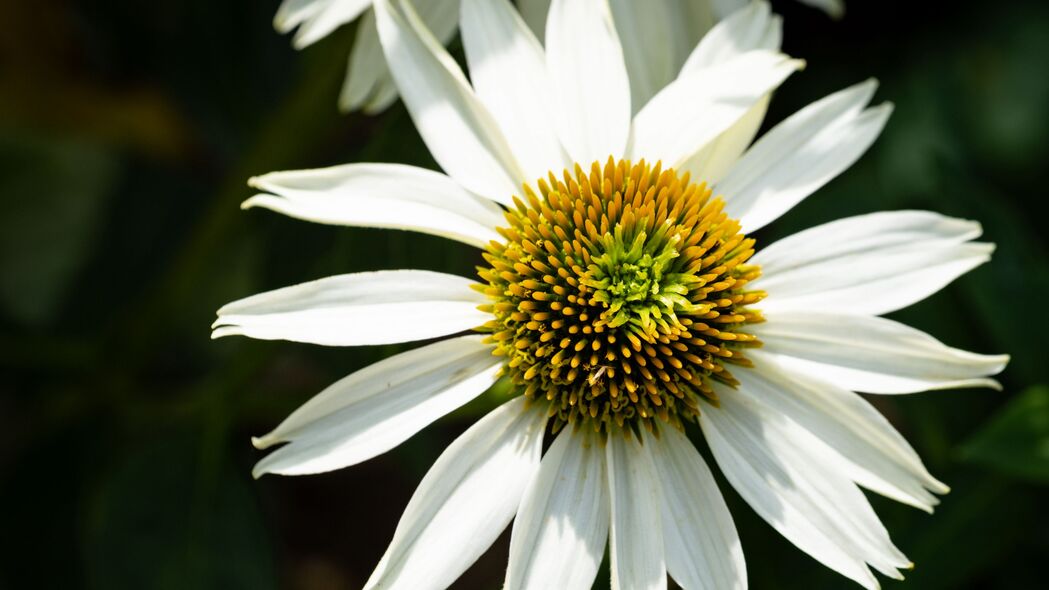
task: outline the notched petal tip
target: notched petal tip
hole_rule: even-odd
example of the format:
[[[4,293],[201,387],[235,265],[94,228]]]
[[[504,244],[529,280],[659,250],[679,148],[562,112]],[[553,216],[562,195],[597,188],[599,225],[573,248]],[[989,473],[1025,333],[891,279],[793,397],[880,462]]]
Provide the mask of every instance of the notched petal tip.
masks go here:
[[[240,210],[247,210],[258,207],[269,208],[267,203],[273,199],[280,198],[274,195],[262,193],[264,194],[255,195],[247,199],[240,204]]]

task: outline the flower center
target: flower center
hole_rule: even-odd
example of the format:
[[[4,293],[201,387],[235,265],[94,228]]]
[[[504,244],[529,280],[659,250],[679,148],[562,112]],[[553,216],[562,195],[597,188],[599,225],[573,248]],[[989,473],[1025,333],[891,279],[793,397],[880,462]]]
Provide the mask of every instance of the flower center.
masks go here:
[[[747,324],[762,321],[760,313],[746,307],[761,300],[765,293],[746,290],[746,285],[760,275],[760,267],[747,264],[755,242],[741,234],[739,223],[723,213],[723,202],[703,184],[691,184],[687,174],[610,158],[603,168],[595,161],[588,174],[581,167],[537,181],[539,194],[525,185],[524,194],[505,215],[510,227],[499,229],[505,243],[492,242],[483,258],[492,266],[478,269],[491,303],[483,307],[495,317],[483,326],[498,354],[508,358],[504,371],[528,398],[549,403],[555,430],[567,423],[592,422],[595,428],[650,426],[655,417],[674,424],[698,418],[701,398],[717,403],[710,380],[736,385],[729,366],[750,364],[743,351],[761,343],[744,330]]]

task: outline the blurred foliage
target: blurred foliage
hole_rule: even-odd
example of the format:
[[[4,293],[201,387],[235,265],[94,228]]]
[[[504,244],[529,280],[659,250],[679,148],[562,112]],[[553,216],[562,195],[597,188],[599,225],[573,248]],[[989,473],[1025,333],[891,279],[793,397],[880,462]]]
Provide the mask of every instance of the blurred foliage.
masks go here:
[[[448,442],[502,397],[497,388],[384,456],[348,470],[314,477],[250,479],[250,467],[259,456],[248,443],[327,383],[401,348],[335,349],[239,339],[210,342],[208,328],[219,305],[253,292],[342,272],[405,266],[468,274],[478,257],[471,249],[428,236],[312,225],[265,212],[239,212],[247,177],[267,171],[371,160],[434,166],[400,104],[380,117],[339,116],[334,109],[353,26],[298,54],[270,26],[278,0],[158,0],[147,5],[123,0],[7,2],[0,46],[0,499],[5,534],[0,537],[0,588],[253,588],[332,589],[360,587],[379,558],[416,483]],[[962,0],[946,10],[932,3],[850,1],[846,18],[838,23],[793,1],[773,2],[786,18],[786,50],[810,63],[779,92],[768,116],[772,124],[809,102],[873,74],[883,82],[878,96],[898,106],[883,137],[860,163],[757,236],[764,243],[811,225],[850,215],[886,209],[925,208],[984,222],[986,238],[999,246],[994,260],[932,298],[894,315],[957,347],[1014,355],[1002,379],[1006,391],[946,391],[872,399],[953,489],[934,516],[873,497],[896,543],[918,564],[903,588],[1030,588],[1044,586],[1041,560],[1049,551],[1049,366],[1049,315],[1037,307],[1049,298],[1049,263],[1043,217],[1049,143],[1049,6],[1037,0],[990,4]],[[744,543],[753,588],[847,588],[844,580],[798,552],[750,512],[722,481]],[[506,556],[506,536],[459,582],[462,588],[498,587]]]

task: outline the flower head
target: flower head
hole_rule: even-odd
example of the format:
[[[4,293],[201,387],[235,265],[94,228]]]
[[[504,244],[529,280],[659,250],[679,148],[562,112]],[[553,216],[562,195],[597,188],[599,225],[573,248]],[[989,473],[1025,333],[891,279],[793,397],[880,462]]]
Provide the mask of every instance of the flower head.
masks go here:
[[[310,474],[348,466],[383,453],[507,376],[514,395],[455,440],[422,480],[367,588],[448,587],[512,523],[507,588],[590,588],[608,542],[614,588],[663,588],[668,573],[684,588],[743,588],[747,582],[743,553],[730,515],[706,463],[684,433],[696,424],[727,480],[754,510],[801,550],[866,587],[878,586],[870,567],[892,578],[911,563],[892,543],[859,486],[928,511],[945,491],[898,432],[855,391],[889,394],[994,383],[1008,359],[952,349],[925,334],[879,316],[921,300],[989,258],[992,246],[978,243],[979,224],[918,211],[875,213],[818,226],[762,248],[750,236],[855,162],[879,134],[892,107],[867,107],[876,85],[867,81],[810,104],[752,143],[772,91],[803,64],[779,53],[779,21],[764,2],[753,3],[718,24],[691,53],[675,79],[638,106],[610,5],[596,0],[553,0],[543,47],[506,0],[462,0],[461,28],[471,76],[469,81],[406,0],[375,0],[376,27],[394,78],[419,131],[447,175],[400,165],[356,164],[321,170],[268,174],[251,181],[265,192],[245,202],[316,222],[423,231],[482,248],[477,281],[418,269],[341,275],[250,297],[220,309],[215,333],[338,345],[384,344],[454,336],[392,357],[344,378],[316,396],[255,444],[261,449],[284,443],[258,463],[255,473]]]

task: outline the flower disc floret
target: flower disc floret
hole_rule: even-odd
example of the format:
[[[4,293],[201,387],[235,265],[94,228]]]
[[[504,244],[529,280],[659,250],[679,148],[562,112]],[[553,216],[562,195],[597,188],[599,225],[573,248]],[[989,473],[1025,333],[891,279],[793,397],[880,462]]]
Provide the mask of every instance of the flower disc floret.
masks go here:
[[[698,418],[701,398],[717,403],[711,380],[736,385],[729,367],[750,365],[744,350],[761,344],[745,327],[763,319],[751,306],[765,296],[746,287],[761,274],[758,266],[746,264],[754,251],[754,240],[746,237],[707,186],[669,169],[610,158],[603,167],[596,161],[587,172],[581,167],[537,181],[538,193],[527,185],[506,216],[509,226],[499,230],[505,242],[491,242],[484,257],[491,267],[478,269],[491,303],[483,307],[495,317],[483,326],[498,354],[508,357],[504,372],[529,399],[547,402],[556,430],[567,423],[592,423],[595,428],[650,426],[655,417],[674,424]]]

